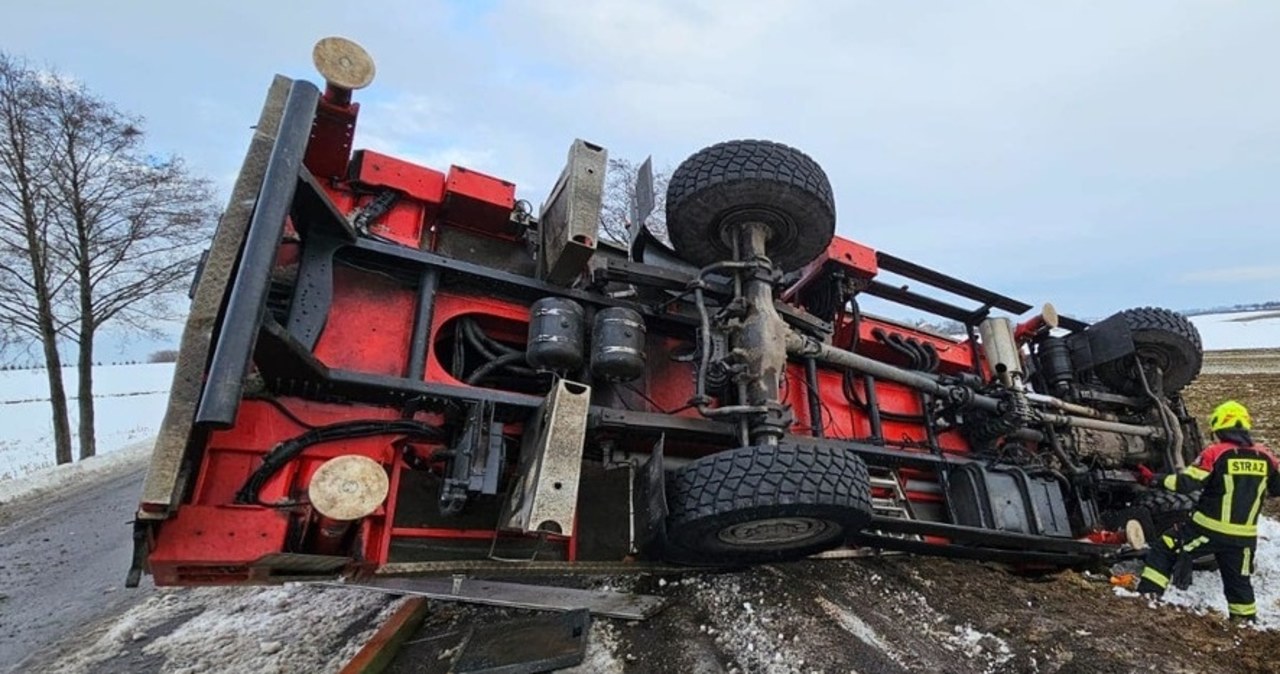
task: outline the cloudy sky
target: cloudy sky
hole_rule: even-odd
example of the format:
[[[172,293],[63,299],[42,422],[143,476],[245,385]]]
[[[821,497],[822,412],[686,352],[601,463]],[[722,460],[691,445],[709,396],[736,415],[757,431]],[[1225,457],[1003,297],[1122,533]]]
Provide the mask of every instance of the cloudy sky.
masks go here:
[[[184,155],[195,168],[229,186],[272,73],[313,78],[309,49],[317,38],[337,34],[362,42],[378,63],[378,78],[359,98],[363,104],[357,144],[404,155],[441,168],[456,162],[518,182],[522,197],[540,203],[576,136],[604,145],[612,154],[672,168],[701,146],[736,137],[766,138],[798,146],[823,164],[834,185],[840,234],[1036,303],[1052,300],[1064,312],[1094,317],[1144,303],[1180,308],[1280,299],[1280,87],[1280,2],[1111,1],[1075,2],[606,1],[504,2],[102,2],[47,0],[8,7],[0,27],[0,48],[59,69],[145,118],[154,148]]]

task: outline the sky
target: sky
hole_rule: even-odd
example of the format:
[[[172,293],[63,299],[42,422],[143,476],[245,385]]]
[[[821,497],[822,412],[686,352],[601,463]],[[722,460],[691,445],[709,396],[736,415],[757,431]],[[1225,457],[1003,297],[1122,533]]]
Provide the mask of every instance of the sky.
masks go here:
[[[839,234],[1035,304],[1051,300],[1063,313],[1096,318],[1131,306],[1156,305],[1179,309],[1280,299],[1280,94],[1274,69],[1280,60],[1280,3],[1152,0],[1064,2],[651,1],[307,2],[129,3],[48,0],[8,7],[0,27],[0,48],[61,71],[144,118],[153,149],[182,155],[195,170],[230,188],[268,83],[274,73],[320,81],[309,62],[312,44],[335,34],[359,41],[377,62],[377,78],[356,97],[362,104],[356,144],[444,169],[453,162],[517,182],[519,196],[537,205],[545,198],[575,137],[605,146],[612,155],[672,169],[700,147],[735,138],[763,138],[794,145],[820,162],[834,186]]]

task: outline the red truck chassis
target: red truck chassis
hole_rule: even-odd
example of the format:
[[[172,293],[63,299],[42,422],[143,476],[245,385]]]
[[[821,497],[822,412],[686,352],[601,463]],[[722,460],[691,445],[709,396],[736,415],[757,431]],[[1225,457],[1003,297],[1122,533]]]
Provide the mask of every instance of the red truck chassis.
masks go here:
[[[601,240],[598,227],[607,151],[575,140],[559,181],[537,216],[509,182],[457,166],[442,172],[367,150],[352,151],[365,54],[349,43],[329,41],[317,54],[327,89],[278,76],[272,84],[231,199],[198,273],[168,409],[139,504],[132,585],[145,570],[160,585],[253,583],[367,573],[608,572],[666,565],[723,567],[800,558],[841,547],[862,547],[1050,566],[1087,564],[1133,553],[1134,521],[1149,533],[1168,516],[1135,480],[1135,466],[1174,468],[1196,452],[1201,438],[1178,393],[1200,370],[1200,339],[1185,318],[1161,309],[1131,309],[1093,325],[1057,316],[1050,306],[1021,320],[1033,307],[837,236],[827,176],[807,155],[776,143],[737,140],[703,149],[676,169],[668,193],[669,245],[641,226],[623,245]],[[967,336],[942,336],[859,312],[858,300],[870,295],[965,324]],[[902,281],[947,292],[966,306],[913,290]]]

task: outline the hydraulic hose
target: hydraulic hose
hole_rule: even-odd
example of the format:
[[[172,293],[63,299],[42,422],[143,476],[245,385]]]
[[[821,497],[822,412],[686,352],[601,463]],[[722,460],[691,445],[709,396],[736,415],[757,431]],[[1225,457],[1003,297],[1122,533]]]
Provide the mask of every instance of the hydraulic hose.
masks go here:
[[[395,435],[428,440],[440,440],[445,437],[439,428],[422,422],[410,420],[357,420],[313,428],[300,435],[280,443],[264,456],[262,464],[249,477],[235,496],[235,502],[242,504],[258,504],[259,493],[264,484],[284,466],[307,448],[314,445],[334,441],[383,435]]]
[[[983,411],[1001,415],[1005,410],[1005,402],[998,398],[975,393],[966,387],[944,384],[934,375],[914,372],[843,350],[798,334],[793,331],[788,333],[787,344],[788,354],[803,358],[812,357],[827,364],[868,374],[877,378],[895,382],[948,400],[956,401]],[[1149,426],[1143,426],[1105,420],[1048,413],[1040,413],[1038,418],[1045,423],[1148,437],[1160,434],[1162,430]]]

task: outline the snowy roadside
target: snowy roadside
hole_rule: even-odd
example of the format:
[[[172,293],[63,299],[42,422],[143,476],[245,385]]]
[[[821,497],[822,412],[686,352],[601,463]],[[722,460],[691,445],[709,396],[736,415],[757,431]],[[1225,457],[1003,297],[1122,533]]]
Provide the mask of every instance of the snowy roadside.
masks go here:
[[[155,436],[163,419],[173,375],[173,363],[97,367],[94,371],[97,454],[101,457],[133,446],[140,441]],[[47,376],[43,370],[0,371],[0,469],[0,491],[10,482],[55,467],[55,458]],[[76,403],[73,399],[70,404],[73,454],[78,440],[78,419]],[[75,392],[74,368],[67,368],[62,375],[70,396]]]
[[[134,469],[141,468],[152,452],[155,438],[149,438],[123,447],[110,453],[71,463],[50,467],[29,473],[19,478],[0,480],[0,506],[34,498],[38,498],[74,489],[87,483],[105,479]]]
[[[68,674],[108,671],[151,671],[187,674],[202,672],[256,672],[265,674],[301,671],[332,672],[340,670],[379,627],[404,602],[376,592],[294,583],[267,587],[162,588],[132,609],[101,623],[76,640],[49,666]]]

